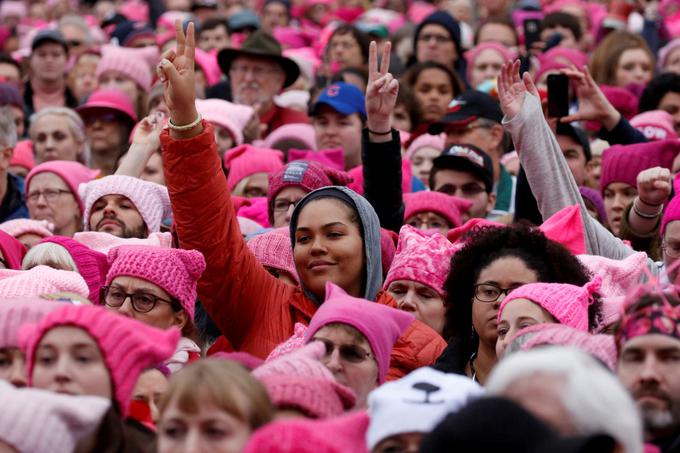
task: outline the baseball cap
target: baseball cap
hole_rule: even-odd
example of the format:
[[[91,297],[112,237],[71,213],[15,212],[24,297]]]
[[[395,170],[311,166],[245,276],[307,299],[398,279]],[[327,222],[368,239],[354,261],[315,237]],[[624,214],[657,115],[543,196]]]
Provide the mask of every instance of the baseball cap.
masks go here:
[[[63,47],[66,52],[68,52],[67,44],[62,34],[58,30],[52,29],[46,29],[38,32],[32,40],[31,49],[32,53],[38,47],[47,42],[51,42],[59,44]]]
[[[442,119],[429,127],[428,133],[435,135],[444,132],[447,126],[452,124],[457,125],[464,125],[480,118],[488,119],[498,123],[502,123],[503,114],[497,101],[488,94],[477,90],[467,90],[452,100],[449,105],[446,113]]]
[[[491,159],[485,152],[473,145],[467,144],[458,144],[450,147],[441,153],[433,162],[433,168],[440,169],[449,169],[473,173],[484,183],[487,193],[493,192],[493,167]]]
[[[317,99],[317,100],[310,110],[312,116],[317,115],[319,108],[323,105],[327,105],[339,113],[346,116],[357,113],[364,119],[366,118],[365,102],[364,95],[359,88],[354,85],[343,82],[337,82],[326,87]]]
[[[567,123],[558,123],[556,129],[556,135],[563,135],[569,137],[577,143],[583,148],[584,155],[588,163],[592,158],[592,153],[590,148],[590,144],[588,139],[583,131]]]

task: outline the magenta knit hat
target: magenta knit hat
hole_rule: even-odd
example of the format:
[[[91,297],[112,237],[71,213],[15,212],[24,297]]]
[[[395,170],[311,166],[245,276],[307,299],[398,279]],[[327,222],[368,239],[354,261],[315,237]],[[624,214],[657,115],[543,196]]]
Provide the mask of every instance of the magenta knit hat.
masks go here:
[[[433,135],[425,133],[419,136],[414,140],[411,143],[408,147],[405,155],[408,160],[411,161],[416,152],[423,148],[428,147],[433,148],[440,151],[444,149],[445,143],[445,134]]]
[[[533,283],[521,286],[513,291],[502,301],[498,313],[498,321],[500,322],[503,311],[508,304],[517,299],[528,299],[543,308],[555,318],[558,323],[583,331],[588,332],[588,307],[593,301],[593,293],[599,290],[602,281],[598,276],[582,287],[569,284],[547,283]]]
[[[260,263],[264,266],[266,266],[286,272],[299,284],[299,280],[293,257],[289,229],[285,227],[272,230],[254,237],[247,242],[247,246]]]
[[[403,225],[400,231],[399,240],[397,251],[389,271],[385,279],[384,288],[387,289],[392,282],[398,280],[414,281],[429,286],[438,293],[441,298],[445,295],[444,284],[449,272],[451,257],[457,248],[443,236],[438,234],[430,235],[409,225]]]
[[[207,86],[211,86],[219,82],[222,76],[222,72],[217,61],[216,53],[206,52],[199,48],[195,48],[194,58],[196,63],[202,71],[206,81]]]
[[[270,224],[268,215],[269,211],[267,200],[265,197],[255,197],[248,199],[251,203],[248,205],[242,205],[237,212],[237,216],[252,220],[265,228],[270,228]]]
[[[144,238],[121,238],[107,233],[99,232],[79,232],[74,234],[74,239],[93,250],[106,254],[113,248],[124,245],[144,245],[165,248],[172,248],[172,234],[168,232],[158,233],[150,233],[148,237]]]
[[[361,195],[364,195],[364,187],[363,166],[361,165],[349,170],[348,173],[353,179],[353,181],[347,185],[351,189]],[[412,193],[412,180],[411,163],[405,157],[402,161],[402,193]]]
[[[89,294],[88,299],[95,304],[100,304],[99,295],[100,289],[104,284],[105,279],[108,269],[107,259],[106,255],[92,249],[69,237],[57,236],[52,236],[42,240],[41,243],[53,243],[62,246],[69,253],[76,265],[78,273],[83,277],[89,289]]]
[[[243,453],[355,453],[368,453],[366,442],[366,433],[369,423],[369,418],[365,411],[358,411],[343,416],[320,420],[295,419],[273,422],[257,430],[248,441]]]
[[[266,173],[270,175],[278,171],[283,165],[283,153],[277,150],[261,148],[257,148],[251,145],[245,144],[231,149],[224,154],[224,167],[230,170],[227,179],[229,189],[233,190],[238,183],[245,178],[256,173]]]
[[[109,285],[117,276],[128,276],[140,278],[156,285],[178,300],[193,322],[197,294],[196,289],[198,281],[206,266],[205,260],[201,252],[194,250],[163,248],[148,246],[121,246],[111,250],[108,255],[110,269],[106,277],[105,285]]]
[[[246,124],[236,120],[239,118],[250,118],[254,111],[253,107],[236,104],[220,99],[196,99],[196,108],[205,120],[215,125],[228,130],[232,137],[234,142],[234,147],[243,144],[243,130]],[[243,110],[242,113],[237,111]]]
[[[174,353],[181,335],[178,329],[172,328],[165,330],[154,328],[133,319],[119,315],[99,306],[78,306],[68,305],[49,313],[37,324],[25,325],[21,330],[19,335],[22,348],[26,354],[29,385],[31,385],[36,350],[41,340],[48,331],[56,327],[65,326],[76,326],[87,332],[99,346],[113,383],[114,398],[123,417],[127,416],[129,404],[135,384],[142,371],[167,359]]]
[[[81,184],[89,182],[96,178],[100,174],[100,170],[93,170],[77,162],[71,161],[61,161],[57,160],[42,163],[32,169],[27,175],[25,185],[25,192],[30,194],[30,182],[35,175],[45,172],[53,173],[60,177],[66,184],[73,194],[81,209],[81,213],[85,211],[83,200],[80,198],[78,188]]]
[[[668,112],[661,110],[653,110],[638,114],[629,121],[631,125],[642,132],[648,140],[653,141],[679,138],[674,128],[674,122],[673,118]]]
[[[139,53],[138,49],[113,46],[103,46],[101,50],[102,57],[97,65],[96,72],[97,80],[107,71],[115,71],[121,73],[134,81],[142,91],[147,92],[150,90],[153,77],[149,65]]]
[[[63,270],[58,270],[44,265],[40,265],[28,270],[14,270],[4,269],[0,270],[0,298],[31,297],[64,292],[73,293],[81,296],[87,299],[89,295],[89,289],[85,281],[81,275],[76,272]]]
[[[658,166],[670,169],[674,159],[680,151],[680,140],[662,140],[654,142],[639,143],[630,145],[614,145],[603,152],[600,185],[600,191],[604,196],[604,190],[611,182],[621,182],[637,187],[637,176],[642,170]]]
[[[319,163],[329,168],[342,171],[345,167],[344,160],[344,150],[341,148],[336,148],[320,150],[301,150],[290,148],[287,157],[289,163],[295,161],[301,160],[312,161]]]
[[[105,109],[113,110],[124,115],[131,125],[137,122],[137,118],[133,101],[123,92],[116,89],[100,89],[93,92],[87,99],[85,103],[76,108],[76,110],[82,118],[86,118],[91,111]]]
[[[79,187],[78,192],[85,206],[83,218],[85,231],[89,231],[89,223],[92,207],[97,200],[104,196],[113,194],[125,196],[136,206],[150,233],[159,232],[162,220],[170,216],[170,201],[167,189],[165,186],[130,176],[118,175],[111,175],[100,179],[94,180]]]
[[[364,335],[370,345],[378,365],[378,380],[380,385],[384,382],[389,366],[391,352],[395,343],[402,333],[415,319],[413,315],[393,308],[363,299],[353,297],[331,282],[326,282],[326,298],[312,318],[305,335],[309,342],[315,333],[324,326],[333,323],[339,323],[346,324],[356,329]]]
[[[461,217],[461,213],[469,210],[472,205],[470,201],[439,192],[431,191],[418,191],[420,192],[407,193],[403,195],[403,199],[405,207],[404,216],[405,223],[416,214],[426,212],[432,212],[441,216],[446,219],[452,229],[462,224]]]
[[[289,124],[285,124],[272,131],[262,142],[262,147],[267,148],[273,148],[280,142],[286,140],[293,140],[304,144],[305,149],[316,150],[317,146],[316,141],[316,137],[314,127],[309,124],[299,123],[291,123]]]
[[[22,325],[27,324],[34,324],[38,322],[50,312],[62,307],[64,304],[59,302],[46,300],[39,297],[24,297],[20,298],[13,298],[7,299],[0,303],[0,349],[14,347],[19,347],[19,331]]]
[[[666,226],[671,222],[680,220],[680,194],[676,189],[675,196],[671,199],[666,208],[663,216],[660,231],[660,235],[663,240],[665,232]],[[678,177],[676,174],[676,182],[673,186],[677,186]]]
[[[1,230],[16,238],[26,234],[34,234],[43,237],[43,238],[52,236],[53,234],[54,225],[46,220],[37,220],[20,218],[6,221],[0,224],[0,230]]]
[[[601,85],[600,88],[607,99],[621,114],[625,119],[630,119],[638,113],[638,105],[639,101],[637,96],[630,91],[629,89],[616,86]]]
[[[270,205],[272,204],[275,198],[282,189],[293,186],[298,187],[308,192],[327,186],[339,185],[343,186],[352,181],[352,177],[346,172],[340,170],[336,170],[317,162],[306,160],[299,160],[289,163],[270,177],[267,198]]]
[[[22,268],[22,261],[27,251],[25,246],[22,243],[12,236],[0,230],[0,251],[8,269],[13,269],[18,270]]]

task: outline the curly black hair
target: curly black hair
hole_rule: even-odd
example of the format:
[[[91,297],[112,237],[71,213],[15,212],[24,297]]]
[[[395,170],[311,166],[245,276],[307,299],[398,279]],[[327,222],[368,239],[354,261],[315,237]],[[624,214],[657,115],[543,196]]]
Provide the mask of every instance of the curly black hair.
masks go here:
[[[445,283],[446,324],[444,330],[444,338],[449,339],[457,338],[466,345],[471,354],[477,349],[478,339],[472,328],[472,315],[473,285],[477,282],[480,272],[495,260],[505,257],[517,257],[526,263],[527,267],[536,272],[539,281],[547,283],[565,283],[582,286],[591,280],[590,272],[586,268],[570,251],[560,244],[547,238],[540,230],[529,225],[521,223],[502,228],[496,227],[481,227],[473,230],[468,234],[466,246],[452,256],[450,272]],[[596,295],[595,302],[589,307],[589,325],[592,329],[599,322],[601,307],[600,297]]]

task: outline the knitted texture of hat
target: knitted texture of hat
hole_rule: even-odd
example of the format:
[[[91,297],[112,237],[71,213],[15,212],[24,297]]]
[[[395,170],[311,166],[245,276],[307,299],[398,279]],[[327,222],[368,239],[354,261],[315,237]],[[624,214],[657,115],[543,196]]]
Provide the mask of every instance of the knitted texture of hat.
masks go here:
[[[680,310],[664,301],[662,302],[657,302],[641,307],[629,310],[623,313],[620,323],[615,333],[615,340],[619,352],[625,344],[632,339],[639,336],[657,334],[668,336],[680,340]]]
[[[430,235],[408,225],[404,225],[401,229],[396,253],[389,271],[385,279],[384,287],[386,290],[393,281],[401,280],[414,281],[428,286],[438,293],[441,298],[445,295],[444,284],[449,272],[451,257],[457,248],[444,237],[438,234]]]
[[[0,231],[0,250],[8,269],[21,269],[23,259],[27,251],[24,245],[14,237],[4,231]]]
[[[431,191],[421,191],[417,192],[404,194],[403,197],[405,207],[404,216],[405,222],[418,213],[431,212],[439,215],[445,219],[448,223],[450,228],[454,228],[462,225],[461,216],[461,212],[467,211],[473,204],[469,201],[439,192]]]
[[[315,150],[304,150],[292,148],[288,150],[288,162],[303,160],[315,162],[319,163],[327,167],[337,170],[344,170],[345,165],[344,150],[341,148],[334,148]]]
[[[93,250],[106,254],[113,248],[124,245],[144,245],[165,248],[170,248],[172,245],[172,234],[168,232],[159,233],[150,233],[147,238],[121,238],[107,233],[99,232],[80,232],[74,234],[73,238]]]
[[[46,220],[35,220],[22,218],[20,219],[15,219],[6,221],[0,224],[0,230],[1,230],[16,238],[17,238],[25,234],[34,234],[43,237],[47,237],[52,236],[54,227],[54,225]]]
[[[258,235],[248,241],[247,246],[261,264],[288,273],[294,280],[298,284],[299,280],[295,266],[292,252],[292,248],[288,228],[284,227],[266,232],[266,233]]]
[[[197,283],[206,266],[205,260],[201,252],[194,250],[163,248],[148,246],[123,246],[112,249],[109,253],[108,258],[110,268],[104,284],[109,285],[117,276],[128,276],[140,278],[156,285],[178,300],[192,321],[193,320],[197,295],[196,291]]]
[[[269,148],[275,148],[276,145],[282,141],[287,140],[292,140],[298,142],[305,147],[304,149],[317,150],[316,136],[315,131],[313,126],[309,124],[299,123],[291,123],[289,124],[285,124],[277,128],[269,134],[266,138],[262,140],[262,147]]]
[[[17,388],[4,381],[0,381],[0,398],[3,403],[3,409],[0,413],[0,437],[4,443],[14,447],[13,451],[37,453],[70,452],[74,451],[78,442],[98,427],[104,415],[111,405],[110,401],[104,398],[95,396],[71,396],[44,390],[25,388]]]
[[[274,173],[283,167],[283,154],[278,150],[261,148],[257,148],[249,144],[245,144],[231,149],[224,154],[224,166],[230,170],[227,179],[229,189],[233,190],[238,183],[245,178],[256,173],[265,173],[269,175]]]
[[[299,187],[308,192],[322,187],[336,185],[346,185],[352,181],[352,177],[348,173],[341,170],[336,170],[317,162],[306,160],[298,160],[290,162],[284,167],[279,170],[270,177],[267,198],[270,205],[273,203],[274,199],[283,188],[288,187]]]
[[[36,350],[42,339],[49,330],[62,326],[72,326],[80,328],[89,334],[97,344],[102,354],[113,384],[114,396],[123,417],[127,416],[129,403],[135,385],[139,376],[146,368],[161,363],[174,353],[181,335],[179,329],[173,328],[163,331],[127,317],[119,315],[102,307],[94,306],[70,306],[63,307],[48,314],[38,324],[26,325],[20,330],[20,343],[26,355],[29,384],[31,386]]]
[[[89,288],[89,294],[88,299],[95,304],[100,304],[99,295],[100,289],[104,284],[105,279],[108,269],[108,264],[106,255],[91,249],[77,241],[71,238],[60,236],[52,236],[42,240],[41,243],[53,243],[61,246],[66,249],[76,264],[78,273],[82,276]]]
[[[663,239],[665,230],[669,222],[680,220],[680,196],[678,196],[680,193],[680,176],[676,175],[674,179],[673,186],[675,192],[675,196],[671,199],[667,206],[663,216],[660,230],[660,234]]]
[[[595,278],[582,287],[568,284],[548,283],[533,283],[521,286],[513,291],[502,301],[498,313],[498,321],[500,322],[504,308],[513,301],[519,299],[528,299],[543,308],[549,313],[561,324],[583,331],[588,331],[588,307],[592,303],[593,293],[599,290],[602,281],[599,277]]]
[[[84,200],[79,192],[79,186],[84,183],[90,182],[100,174],[100,170],[93,170],[77,162],[71,161],[47,161],[36,166],[27,174],[25,182],[25,189],[26,193],[30,193],[30,183],[35,175],[46,172],[53,173],[60,177],[66,184],[73,194],[77,201],[82,213],[84,210]]]
[[[78,294],[84,298],[88,298],[89,294],[89,289],[86,282],[81,275],[76,272],[63,270],[58,270],[44,265],[40,265],[26,271],[16,270],[0,270],[0,298],[25,297],[38,296],[62,292],[66,292]]]
[[[102,46],[102,57],[97,65],[96,72],[97,79],[100,79],[102,75],[108,71],[115,71],[123,74],[133,80],[144,92],[148,92],[151,88],[152,78],[151,70],[147,62],[138,56],[134,57],[137,49],[123,48],[115,46]]]
[[[406,151],[406,157],[410,162],[416,153],[421,149],[428,147],[433,148],[439,151],[443,150],[445,145],[445,138],[444,134],[435,135],[427,134],[423,134],[414,139],[408,147]]]
[[[267,357],[265,361],[268,362],[273,360],[279,357],[290,353],[304,346],[306,342],[305,335],[307,328],[307,326],[301,323],[296,322],[294,325],[294,332],[292,336],[274,348]]]
[[[33,324],[38,322],[48,313],[63,306],[63,304],[54,301],[50,301],[37,297],[24,297],[7,299],[0,303],[0,348],[19,347],[19,331],[22,325],[27,324]]]
[[[236,110],[249,109],[251,117],[253,112],[252,107],[236,104],[220,99],[204,99],[206,100],[196,99],[196,108],[205,120],[215,125],[228,130],[232,137],[236,146],[243,144],[243,129],[245,125],[238,123],[232,119]]]
[[[586,266],[592,275],[600,277],[602,281],[599,293],[608,297],[617,296],[624,296],[637,286],[642,279],[647,258],[646,252],[636,252],[623,259],[619,260],[607,258],[597,255],[578,255],[579,261]]]
[[[667,112],[663,110],[654,110],[641,113],[637,115],[630,120],[630,124],[642,132],[649,141],[671,139],[677,139],[678,137],[675,131],[673,117]]]
[[[159,232],[162,220],[170,216],[170,201],[167,188],[161,185],[152,182],[144,181],[138,178],[120,175],[112,175],[81,185],[77,191],[83,201],[85,208],[83,217],[84,221],[84,230],[90,231],[90,217],[94,203],[105,195],[121,195],[129,199],[135,206],[147,226],[149,233]]]
[[[365,441],[365,435],[369,422],[369,417],[364,411],[358,411],[342,416],[319,420],[295,419],[278,421],[269,424],[256,431],[251,437],[243,453],[346,453],[368,453]]]
[[[370,346],[378,366],[378,380],[381,385],[384,381],[389,367],[390,356],[393,346],[402,333],[415,319],[413,315],[396,309],[362,299],[350,296],[333,283],[327,282],[325,294],[326,298],[312,318],[305,334],[308,341],[312,340],[314,334],[324,326],[333,323],[343,323],[355,328],[365,336]]]

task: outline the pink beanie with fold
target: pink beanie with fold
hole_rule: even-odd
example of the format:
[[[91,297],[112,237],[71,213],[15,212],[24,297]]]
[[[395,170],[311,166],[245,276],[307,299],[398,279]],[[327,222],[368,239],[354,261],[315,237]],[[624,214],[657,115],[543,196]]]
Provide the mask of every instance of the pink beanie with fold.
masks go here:
[[[25,192],[30,194],[30,182],[35,175],[45,172],[53,173],[60,177],[66,184],[73,194],[83,213],[85,209],[83,201],[79,195],[79,189],[80,184],[87,183],[93,180],[100,174],[100,170],[93,170],[77,162],[71,161],[62,161],[57,160],[45,162],[35,167],[27,174],[25,186]]]
[[[19,347],[19,331],[22,325],[27,324],[33,324],[38,322],[50,312],[62,307],[63,303],[48,300],[37,297],[20,297],[7,299],[0,303],[0,349],[14,347]]]
[[[283,153],[277,150],[262,148],[257,148],[249,144],[245,144],[231,149],[224,154],[224,167],[230,170],[227,179],[229,189],[232,190],[240,181],[249,176],[258,173],[266,173],[270,175],[279,170],[283,165]]]
[[[512,291],[501,303],[498,313],[498,321],[500,322],[504,308],[513,301],[519,299],[527,299],[540,306],[553,316],[559,323],[581,331],[588,332],[588,307],[593,301],[593,294],[599,290],[601,283],[601,279],[597,277],[582,287],[568,284],[548,283],[533,283],[524,285]]]
[[[113,194],[125,196],[133,203],[147,226],[149,233],[159,232],[162,220],[170,216],[170,201],[167,189],[165,186],[130,176],[118,175],[111,175],[79,186],[78,192],[85,206],[83,218],[85,232],[90,230],[89,224],[92,207],[96,201],[104,196]]]
[[[262,141],[261,146],[264,148],[274,148],[280,141],[291,140],[301,143],[306,149],[313,150],[317,148],[315,131],[313,126],[309,124],[299,123],[293,123],[289,124],[284,124],[273,131]]]
[[[96,72],[96,76],[98,80],[106,71],[115,71],[123,74],[133,80],[144,92],[148,92],[151,87],[153,76],[149,64],[146,60],[146,55],[140,53],[138,49],[124,47],[110,46],[104,46],[102,49],[102,57],[97,65]]]
[[[6,269],[0,270],[0,298],[30,297],[65,292],[77,294],[88,299],[90,291],[85,281],[81,275],[72,271],[58,270],[44,265],[40,265],[26,271],[16,270],[10,270]]]
[[[429,147],[440,151],[444,150],[445,140],[445,135],[443,134],[435,135],[427,134],[423,134],[414,139],[408,147],[406,151],[406,158],[410,161],[412,160],[417,151],[423,148]]]
[[[34,234],[43,237],[48,237],[53,235],[54,225],[46,220],[37,220],[20,218],[22,219],[15,219],[6,221],[0,224],[0,230],[1,230],[16,238],[26,234]]]
[[[517,52],[514,51],[502,44],[497,42],[492,41],[481,43],[464,53],[464,57],[467,62],[468,71],[467,76],[470,79],[476,58],[485,50],[492,50],[498,53],[502,58],[504,62],[514,61],[517,57]]]
[[[305,334],[307,341],[311,341],[315,333],[323,327],[332,323],[339,323],[346,324],[356,329],[364,335],[370,345],[378,366],[378,380],[380,384],[384,383],[389,366],[391,352],[395,343],[402,333],[415,319],[413,315],[390,307],[350,296],[344,290],[330,282],[326,282],[326,298],[312,318]]]
[[[400,231],[398,247],[391,267],[385,279],[384,288],[387,289],[392,282],[398,280],[414,281],[428,286],[437,292],[440,297],[445,297],[444,283],[449,273],[451,257],[457,248],[442,235],[429,235],[409,225],[404,225]]]
[[[288,226],[272,230],[254,237],[247,242],[247,246],[261,264],[287,273],[292,277],[296,284],[300,283],[294,262]]]
[[[269,203],[271,204],[280,191],[287,187],[298,187],[308,192],[327,186],[340,185],[346,185],[352,181],[352,177],[348,173],[341,170],[336,170],[315,161],[301,160],[290,162],[270,177],[267,198]]]
[[[431,191],[421,191],[417,192],[404,194],[403,197],[405,207],[404,218],[406,224],[411,217],[417,214],[425,212],[432,212],[441,216],[449,223],[449,228],[454,228],[462,225],[461,213],[469,210],[472,205],[470,201],[439,192]]]
[[[112,249],[109,253],[108,258],[110,268],[105,281],[105,285],[110,285],[117,276],[130,276],[145,280],[158,286],[180,302],[183,309],[187,312],[189,318],[193,323],[197,295],[196,290],[198,280],[205,269],[206,264],[203,255],[195,250],[164,248],[149,246],[123,246]]]
[[[98,306],[70,306],[63,307],[48,314],[38,324],[26,325],[20,330],[20,342],[26,355],[29,386],[31,384],[35,362],[35,352],[45,334],[53,328],[64,326],[72,326],[80,328],[89,334],[97,344],[102,354],[112,380],[114,397],[123,418],[127,416],[133,390],[139,376],[145,369],[163,362],[175,352],[180,336],[179,330],[173,327],[167,330],[157,329],[130,318],[122,316]]]
[[[642,132],[649,141],[654,141],[679,138],[674,128],[674,122],[673,118],[668,112],[661,110],[653,110],[638,114],[629,121],[631,125]]]
[[[253,107],[235,104],[221,99],[196,99],[196,109],[202,115],[203,119],[215,125],[228,130],[234,141],[234,146],[242,145],[244,139],[243,134],[243,129],[246,123],[239,121],[239,118],[249,118],[254,113]]]
[[[57,236],[52,236],[42,240],[41,243],[53,243],[62,246],[71,256],[77,267],[77,271],[84,279],[89,289],[88,299],[95,304],[100,304],[99,295],[100,289],[104,284],[105,279],[108,268],[107,258],[105,254],[95,251],[75,240],[69,237]]]

